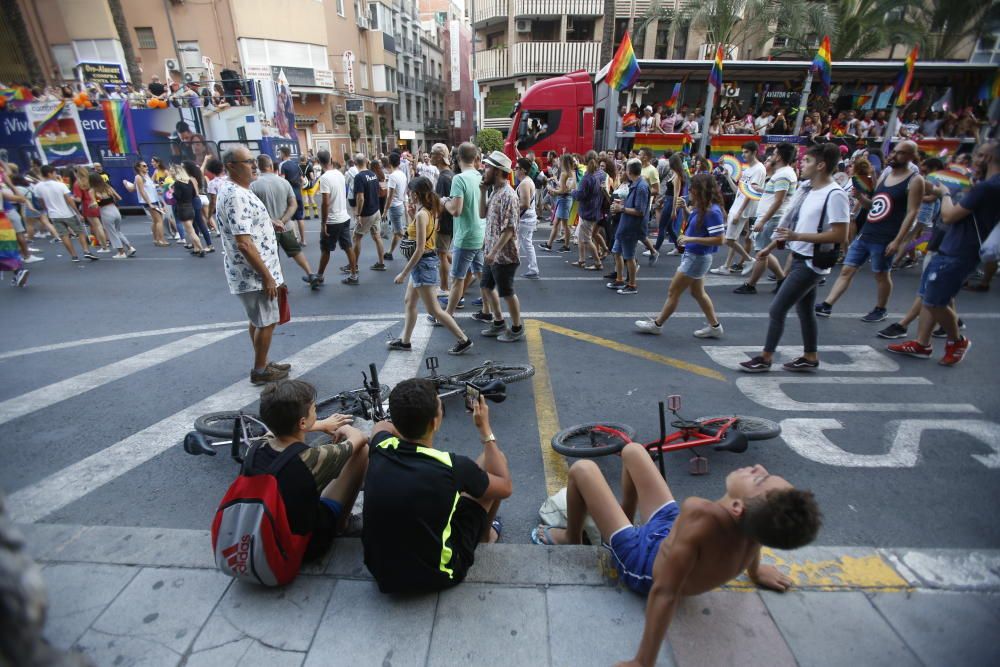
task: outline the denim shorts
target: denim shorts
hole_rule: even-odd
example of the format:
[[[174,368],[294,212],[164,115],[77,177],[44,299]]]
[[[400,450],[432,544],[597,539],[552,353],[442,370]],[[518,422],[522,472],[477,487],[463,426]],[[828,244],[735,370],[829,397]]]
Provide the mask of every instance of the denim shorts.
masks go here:
[[[774,216],[766,222],[760,232],[757,233],[754,247],[758,252],[762,250],[771,242],[774,231],[780,223],[780,217]]]
[[[439,284],[440,280],[439,269],[440,261],[436,253],[432,251],[424,255],[414,267],[410,274],[409,279],[410,284],[414,287],[435,286]]]
[[[620,235],[615,238],[612,250],[612,254],[620,254],[625,261],[635,259],[636,247],[639,241],[639,237],[632,235]]]
[[[405,210],[403,206],[390,206],[388,209],[388,216],[391,227],[393,233],[402,235],[404,232]]]
[[[621,581],[631,590],[642,595],[647,595],[653,583],[652,578],[653,565],[660,545],[669,534],[680,512],[680,508],[676,500],[671,500],[653,513],[644,525],[624,527],[615,532],[604,546],[610,551]]]
[[[886,257],[885,252],[888,243],[876,243],[864,240],[860,235],[849,246],[844,259],[844,266],[859,267],[870,258],[872,271],[876,273],[889,272],[891,269],[892,257]]]
[[[931,259],[922,273],[918,294],[922,299],[924,305],[930,307],[941,307],[948,306],[953,298],[958,294],[969,275],[975,270],[979,263],[978,258],[959,257],[947,256],[937,253]]]
[[[568,196],[561,196],[556,199],[556,208],[555,217],[559,219],[569,219],[571,212],[573,201],[572,197]]]
[[[452,249],[452,259],[451,276],[456,279],[464,279],[469,273],[476,274],[481,274],[483,270],[484,260],[484,254],[482,249],[465,249],[454,247]]]
[[[682,257],[681,262],[677,270],[678,273],[682,273],[692,279],[702,279],[707,275],[712,264],[712,254],[701,255],[685,252]]]

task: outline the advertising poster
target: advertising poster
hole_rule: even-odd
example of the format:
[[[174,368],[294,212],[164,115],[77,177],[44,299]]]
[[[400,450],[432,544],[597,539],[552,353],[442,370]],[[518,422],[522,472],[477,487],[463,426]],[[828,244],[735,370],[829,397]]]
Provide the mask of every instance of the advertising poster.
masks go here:
[[[288,78],[283,67],[274,68],[272,83],[262,80],[260,101],[264,112],[264,118],[262,130],[263,136],[288,140],[297,144],[299,140],[296,128],[292,94]]]
[[[37,102],[25,105],[24,109],[35,146],[43,163],[59,167],[90,164],[91,160],[78,113],[75,105],[62,102]]]

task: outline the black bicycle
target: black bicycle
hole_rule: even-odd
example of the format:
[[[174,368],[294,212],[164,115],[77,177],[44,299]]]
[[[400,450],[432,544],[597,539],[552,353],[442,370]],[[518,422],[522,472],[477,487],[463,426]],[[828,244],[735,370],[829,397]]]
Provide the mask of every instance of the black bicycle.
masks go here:
[[[248,446],[265,437],[268,429],[257,414],[247,411],[222,411],[202,415],[195,420],[194,430],[185,435],[183,449],[191,455],[215,455],[219,447],[229,446],[231,458],[241,463]],[[438,395],[442,400],[465,393],[467,384],[471,384],[488,400],[495,403],[503,402],[506,397],[506,385],[529,378],[535,373],[532,365],[504,365],[488,361],[469,370],[450,375],[438,374],[438,357],[429,357],[424,364],[431,373],[425,378],[435,384]],[[387,399],[390,389],[387,385],[380,384],[376,365],[370,363],[368,373],[362,372],[364,387],[339,393],[316,401],[317,418],[322,419],[334,414],[344,414],[374,422],[391,419]],[[310,444],[322,444],[329,441],[330,436],[324,434]],[[213,442],[209,438],[224,439]]]

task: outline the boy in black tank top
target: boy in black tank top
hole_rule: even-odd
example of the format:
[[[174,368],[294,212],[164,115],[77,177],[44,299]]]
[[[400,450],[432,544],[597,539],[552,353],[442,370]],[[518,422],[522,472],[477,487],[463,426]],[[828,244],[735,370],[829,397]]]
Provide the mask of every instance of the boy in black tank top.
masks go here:
[[[832,313],[832,307],[848,289],[859,267],[870,259],[877,286],[877,296],[875,308],[861,319],[865,322],[880,322],[887,318],[887,304],[892,292],[891,269],[894,257],[901,247],[918,214],[923,194],[923,179],[913,167],[918,157],[917,145],[911,141],[902,141],[895,146],[887,161],[890,168],[879,180],[874,192],[866,224],[847,250],[842,271],[826,300],[816,306],[816,315],[828,318]]]

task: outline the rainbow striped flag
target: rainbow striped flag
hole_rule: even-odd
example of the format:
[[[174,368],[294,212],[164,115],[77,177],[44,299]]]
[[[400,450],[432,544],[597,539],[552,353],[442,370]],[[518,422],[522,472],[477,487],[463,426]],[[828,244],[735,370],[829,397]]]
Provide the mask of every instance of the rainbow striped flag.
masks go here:
[[[128,103],[126,100],[106,100],[101,103],[105,118],[108,135],[109,150],[116,154],[128,154],[134,152],[135,143],[132,129]]]
[[[878,86],[874,84],[869,86],[866,92],[857,96],[855,102],[855,108],[859,110],[869,108],[878,94]]]
[[[11,222],[4,213],[0,209],[0,271],[16,271],[22,268],[22,261],[17,240],[16,233]]]
[[[636,134],[633,147],[636,151],[643,147],[648,148],[653,151],[654,155],[660,155],[664,153],[673,153],[678,152],[689,153],[693,144],[693,140],[690,134],[684,133],[672,133],[668,134],[656,133],[644,133],[640,134]]]
[[[956,153],[961,144],[960,139],[943,139],[921,138],[916,140],[918,150],[927,155],[934,156],[938,156]]]
[[[29,89],[23,86],[15,86],[13,87],[4,87],[0,88],[0,96],[7,101],[28,102],[32,101],[34,99],[32,94]]]
[[[823,88],[824,96],[829,96],[830,92],[832,76],[832,62],[829,36],[824,36],[821,44],[816,54],[812,64],[812,69],[818,76]]]
[[[714,62],[707,82],[714,87],[717,91],[721,91],[723,80],[723,45],[720,43],[717,48]]]
[[[915,63],[917,59],[919,46],[914,46],[912,50],[904,62],[904,64],[898,75],[894,84],[895,102],[895,106],[905,106],[908,100],[909,89],[912,83]]]
[[[741,154],[742,146],[746,141],[755,141],[762,144],[762,137],[757,135],[718,135],[711,138],[710,153],[709,158],[714,163],[724,155],[729,155],[738,156]]]
[[[572,228],[576,227],[579,221],[579,202],[574,198],[572,201],[570,216],[568,219],[568,225]],[[576,187],[579,187],[579,184],[586,172],[586,166],[578,164],[577,167],[577,172]]]
[[[630,37],[627,31],[610,65],[606,81],[609,86],[621,91],[631,87],[637,82],[640,75],[640,71]]]
[[[32,134],[32,139],[35,140],[47,130],[49,126],[56,122],[64,109],[66,105],[66,101],[62,101],[55,105],[53,109],[37,124]]]
[[[980,88],[977,95],[976,100],[981,101],[989,102],[1000,97],[1000,69],[999,67],[992,81],[985,81]]]
[[[672,110],[676,109],[679,100],[681,89],[681,83],[677,82],[674,86],[670,99],[667,101],[666,106],[668,110]]]

